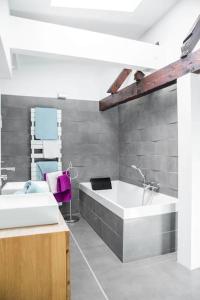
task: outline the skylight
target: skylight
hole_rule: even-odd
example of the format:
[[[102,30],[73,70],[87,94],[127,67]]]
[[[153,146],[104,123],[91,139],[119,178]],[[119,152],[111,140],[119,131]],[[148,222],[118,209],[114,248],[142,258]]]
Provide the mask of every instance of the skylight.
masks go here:
[[[143,0],[123,0],[125,1],[119,0],[51,0],[51,6],[58,7],[73,8],[86,9],[99,10],[112,11],[116,11],[133,12]]]

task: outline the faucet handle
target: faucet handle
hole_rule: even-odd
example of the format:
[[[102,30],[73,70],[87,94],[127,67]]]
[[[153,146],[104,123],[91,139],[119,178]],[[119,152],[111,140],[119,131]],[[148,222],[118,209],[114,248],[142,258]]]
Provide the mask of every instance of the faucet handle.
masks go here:
[[[160,184],[156,182],[152,181],[148,181],[150,182],[145,182],[147,183],[143,184],[143,187],[150,190],[155,192],[159,192],[160,186]]]
[[[160,184],[156,182],[151,182],[152,190],[156,192],[158,192],[160,188]]]
[[[0,175],[0,179],[3,179],[1,180],[6,181],[8,178],[6,174],[2,175]]]

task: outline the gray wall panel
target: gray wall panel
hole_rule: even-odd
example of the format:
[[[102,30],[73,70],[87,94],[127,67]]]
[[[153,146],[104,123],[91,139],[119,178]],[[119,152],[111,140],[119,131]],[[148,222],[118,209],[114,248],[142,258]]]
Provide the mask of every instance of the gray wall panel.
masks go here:
[[[70,159],[79,172],[79,178],[73,185],[73,210],[78,212],[78,182],[87,181],[92,177],[97,176],[109,176],[113,179],[118,179],[119,171],[118,156],[119,158],[118,147],[118,109],[116,108],[105,113],[99,112],[98,102],[89,101],[71,100],[61,101],[63,100],[41,98],[17,96],[2,95],[2,115],[3,119],[2,138],[2,156],[3,166],[16,166],[16,173],[8,172],[8,181],[25,181],[30,179],[30,165],[31,161],[30,156],[30,109],[37,106],[46,107],[54,107],[62,109],[62,142],[63,168],[67,167]],[[65,212],[67,207],[62,208]]]
[[[121,180],[138,185],[141,185],[141,178],[136,171],[130,167],[133,163],[142,169],[149,180],[154,180],[159,182],[161,187],[160,192],[177,197],[178,187],[177,173],[178,171],[178,147],[177,108],[177,103],[176,86],[172,86],[137,100],[129,102],[120,106],[119,109],[119,140],[120,172],[119,176]]]

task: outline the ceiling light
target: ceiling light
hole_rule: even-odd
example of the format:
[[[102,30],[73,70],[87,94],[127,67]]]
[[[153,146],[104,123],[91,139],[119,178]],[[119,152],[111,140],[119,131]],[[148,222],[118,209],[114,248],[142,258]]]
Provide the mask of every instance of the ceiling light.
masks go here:
[[[123,0],[125,1],[117,0],[51,0],[51,6],[58,7],[85,9],[99,10],[114,11],[118,11],[133,12],[143,0]]]

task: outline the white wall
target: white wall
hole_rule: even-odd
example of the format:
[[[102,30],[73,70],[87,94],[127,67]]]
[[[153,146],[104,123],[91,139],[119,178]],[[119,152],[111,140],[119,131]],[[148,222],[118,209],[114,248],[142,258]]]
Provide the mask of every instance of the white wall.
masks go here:
[[[190,269],[200,268],[200,212],[199,189],[200,151],[200,120],[199,116],[200,112],[200,92],[199,87],[200,83],[200,79],[199,75],[189,74],[178,80],[177,86],[178,112],[178,126],[179,132],[178,136],[179,162],[179,179],[178,177],[179,185],[179,206],[178,229],[178,262]]]
[[[179,178],[178,176],[179,206],[178,229],[178,262],[190,269],[194,269],[200,267],[200,213],[199,188],[200,150],[200,120],[199,116],[200,112],[200,90],[199,92],[200,79],[199,75],[190,74],[178,79],[177,89],[178,107],[178,143],[179,155],[178,169]],[[180,59],[182,42],[187,35],[193,24],[200,13],[200,0],[182,0],[172,9],[163,18],[141,37],[141,40],[153,43],[159,41],[162,46],[164,46],[168,54],[168,58],[165,64]],[[200,48],[200,43],[197,44],[196,49]]]
[[[1,137],[2,123],[1,107],[1,93],[2,95],[1,90],[1,85],[0,88],[0,176],[1,174],[1,163],[2,159],[1,152]],[[2,181],[0,178],[0,188],[2,184]]]
[[[10,77],[12,72],[11,59],[9,44],[8,35],[7,29],[8,31],[9,17],[10,17],[9,12],[8,1],[6,0],[0,0],[0,77],[4,77],[8,78]]]
[[[200,13],[200,0],[181,0],[165,16],[142,36],[140,40],[153,43],[159,41],[161,46],[165,47],[167,53],[168,59],[166,63],[180,59],[182,42],[187,35],[193,24]],[[200,49],[200,43],[195,47]]]
[[[122,69],[124,67],[108,64],[96,63],[72,60],[73,61],[57,61],[39,58],[25,58],[19,60],[17,69],[13,71],[13,76],[11,80],[0,80],[1,89],[3,94],[31,96],[46,97],[56,97],[58,93],[64,93],[69,99],[90,100],[99,100],[107,95],[106,92],[109,87]],[[131,74],[129,81],[133,83],[133,74]]]

